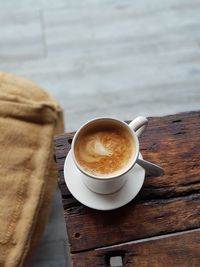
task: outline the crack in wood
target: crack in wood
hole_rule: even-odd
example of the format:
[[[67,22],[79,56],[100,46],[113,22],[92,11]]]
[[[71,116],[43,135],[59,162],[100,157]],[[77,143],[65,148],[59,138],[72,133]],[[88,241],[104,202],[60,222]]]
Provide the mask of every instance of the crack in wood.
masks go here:
[[[172,123],[176,123],[181,122],[183,121],[180,119],[176,119],[178,120],[173,120]]]
[[[180,131],[173,134],[176,135],[180,135],[188,133],[185,131]]]
[[[173,237],[184,235],[191,233],[200,232],[200,228],[199,227],[197,228],[189,228],[185,230],[179,231],[171,231],[170,233],[165,231],[160,231],[158,235],[153,236],[149,236],[144,238],[133,240],[128,240],[125,242],[117,242],[114,244],[107,246],[92,247],[92,248],[80,250],[78,251],[71,251],[71,254],[74,255],[91,251],[103,251],[110,250],[109,252],[114,253],[111,255],[117,255],[117,251],[121,252],[120,251],[124,252],[124,255],[129,252],[125,249],[121,249],[117,247],[133,244],[143,243],[151,241],[164,239],[168,238]],[[110,255],[109,253],[107,254]]]

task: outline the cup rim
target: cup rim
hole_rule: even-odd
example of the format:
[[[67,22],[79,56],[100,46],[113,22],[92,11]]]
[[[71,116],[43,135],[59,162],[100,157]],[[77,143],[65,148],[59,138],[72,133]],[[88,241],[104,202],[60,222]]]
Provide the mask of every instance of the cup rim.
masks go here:
[[[77,168],[85,175],[92,178],[97,180],[104,181],[113,180],[124,175],[125,174],[131,169],[132,169],[136,162],[139,155],[139,143],[138,138],[134,130],[129,127],[129,124],[121,120],[114,117],[99,117],[89,120],[80,127],[76,132],[73,138],[72,142],[71,149],[73,160]],[[75,156],[74,149],[75,143],[78,136],[81,130],[88,125],[96,121],[103,121],[101,120],[106,120],[115,121],[119,123],[120,123],[126,127],[132,136],[134,140],[136,149],[136,152],[132,162],[128,168],[123,171],[123,172],[119,174],[111,175],[108,177],[98,175],[94,175],[84,170],[77,161]]]

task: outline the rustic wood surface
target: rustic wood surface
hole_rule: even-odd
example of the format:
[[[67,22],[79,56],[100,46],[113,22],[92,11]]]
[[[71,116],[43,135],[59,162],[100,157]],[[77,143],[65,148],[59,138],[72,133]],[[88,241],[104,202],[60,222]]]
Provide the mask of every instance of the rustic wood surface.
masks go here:
[[[65,158],[69,150],[74,133],[64,134],[55,138],[55,153],[59,177],[59,185],[61,190],[71,253],[76,263],[83,255],[78,253],[104,247],[126,243],[130,241],[164,235],[169,235],[173,233],[200,228],[200,173],[199,169],[200,163],[200,112],[188,112],[169,116],[149,118],[149,125],[144,135],[140,138],[141,150],[144,159],[150,160],[161,165],[165,171],[165,176],[156,178],[151,176],[146,177],[144,185],[138,196],[131,202],[127,205],[119,209],[107,212],[97,211],[91,209],[84,206],[72,197],[65,184],[63,174],[63,166]],[[138,250],[142,249],[141,254],[136,253],[137,257],[130,253],[131,261],[127,260],[127,264],[134,264],[125,266],[148,266],[144,263],[149,259],[144,244],[131,245],[130,249],[135,250],[135,245]],[[153,243],[149,242],[147,248],[154,253],[160,250],[161,256],[165,249],[169,250],[168,244],[161,240],[158,243],[159,250],[153,250]],[[192,244],[198,243],[199,239],[199,231],[194,234],[184,236],[183,242],[189,239],[188,244]],[[197,259],[200,263],[200,254],[197,254],[195,249],[189,249],[190,262],[196,266]],[[189,266],[188,261],[181,265],[182,261],[176,261],[176,253],[167,252],[172,256],[172,266]],[[181,250],[180,246],[181,243],[180,238],[170,237],[169,242],[176,243],[177,249]],[[96,252],[84,252],[93,257],[100,255]],[[186,254],[189,245],[184,245],[182,250]],[[143,265],[137,265],[145,254]],[[169,266],[168,263],[163,260],[163,266]],[[158,260],[158,255],[155,259],[155,267]],[[197,239],[193,238],[196,234]],[[86,264],[81,266],[90,266]]]
[[[172,0],[164,1],[156,0],[152,1],[146,0],[139,1],[127,0],[21,0],[0,0],[0,67],[2,71],[12,72],[30,79],[43,87],[59,101],[64,110],[66,131],[76,130],[83,123],[89,119],[100,116],[116,116],[122,119],[132,118],[138,115],[157,116],[198,109],[200,101],[200,51],[199,47],[200,41],[200,0]],[[66,256],[60,252],[64,251],[65,235],[65,228],[59,190],[54,197],[51,214],[46,228],[42,244],[34,260],[33,267],[63,267],[66,263]]]
[[[181,235],[172,236],[155,240],[146,240],[142,242],[137,242],[113,247],[105,248],[101,248],[97,250],[73,254],[72,255],[74,266],[78,267],[89,266],[96,266],[94,267],[103,266],[110,266],[110,258],[114,256],[120,256],[122,259],[123,266],[130,267],[136,266],[137,267],[161,267],[165,266],[176,267],[182,267],[187,266],[198,267],[200,258],[199,254],[200,248],[200,230],[196,231],[192,231],[188,233],[184,233]]]

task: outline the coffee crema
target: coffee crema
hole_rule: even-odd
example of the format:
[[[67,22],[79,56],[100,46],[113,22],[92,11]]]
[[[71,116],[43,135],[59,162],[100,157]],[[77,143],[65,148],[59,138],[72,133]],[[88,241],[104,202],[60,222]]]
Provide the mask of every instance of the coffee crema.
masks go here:
[[[116,127],[107,127],[103,128],[103,127],[91,129],[84,131],[77,139],[74,147],[74,151],[76,159],[79,165],[87,172],[92,174],[96,176],[107,177],[114,175],[121,172],[127,165],[130,161],[134,154],[134,147],[132,138],[127,130],[122,127],[114,126]]]

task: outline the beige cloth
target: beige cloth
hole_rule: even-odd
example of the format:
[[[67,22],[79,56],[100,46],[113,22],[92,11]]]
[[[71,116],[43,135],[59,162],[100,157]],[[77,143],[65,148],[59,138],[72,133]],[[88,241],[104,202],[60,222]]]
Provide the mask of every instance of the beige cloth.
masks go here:
[[[63,131],[63,121],[62,110],[54,99],[41,89],[31,82],[13,75],[4,73],[0,73],[0,266],[3,267],[25,266],[36,246],[41,238],[45,223],[47,219],[48,211],[54,190],[56,186],[56,180],[55,165],[53,161],[52,143],[53,135]]]

